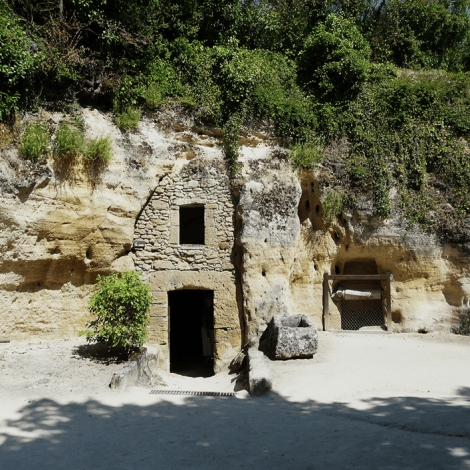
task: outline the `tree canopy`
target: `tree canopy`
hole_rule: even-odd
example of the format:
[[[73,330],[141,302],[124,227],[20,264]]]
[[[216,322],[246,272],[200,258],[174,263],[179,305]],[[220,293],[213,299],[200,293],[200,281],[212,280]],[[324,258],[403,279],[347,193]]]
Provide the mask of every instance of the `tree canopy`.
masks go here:
[[[442,233],[450,233],[445,223],[426,218],[444,191],[436,192],[439,183],[445,184],[445,200],[453,206],[455,217],[465,218],[470,212],[467,140],[470,135],[470,37],[469,0],[99,0],[0,0],[0,120],[7,119],[19,110],[40,107],[65,108],[72,103],[99,106],[114,112],[118,122],[128,122],[123,117],[138,109],[152,110],[171,102],[189,108],[199,122],[219,125],[224,131],[229,155],[235,158],[239,127],[268,119],[285,146],[321,149],[339,140],[347,139],[349,151],[343,162],[347,171],[344,178],[352,191],[371,191],[377,215],[387,215],[394,209],[388,194],[393,183],[401,186],[402,208],[408,208],[408,220],[431,224]]]

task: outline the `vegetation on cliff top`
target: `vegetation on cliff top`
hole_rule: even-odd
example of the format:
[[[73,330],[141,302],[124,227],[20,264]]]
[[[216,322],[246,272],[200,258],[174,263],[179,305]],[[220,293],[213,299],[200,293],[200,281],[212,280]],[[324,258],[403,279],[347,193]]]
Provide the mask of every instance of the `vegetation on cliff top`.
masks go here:
[[[227,157],[237,160],[239,127],[268,119],[285,146],[293,147],[293,163],[308,168],[318,163],[324,149],[343,139],[348,142],[348,151],[338,162],[343,170],[336,189],[347,194],[349,203],[365,192],[372,196],[376,214],[385,216],[396,210],[402,211],[410,224],[418,223],[454,241],[466,241],[470,236],[462,229],[470,212],[470,171],[468,153],[470,130],[470,39],[469,0],[324,0],[175,0],[118,0],[114,2],[82,0],[47,0],[39,3],[26,0],[0,0],[0,120],[7,121],[19,110],[41,107],[65,109],[77,103],[113,110],[118,126],[130,131],[136,127],[142,111],[148,111],[177,102],[192,112],[198,122],[222,127]]]

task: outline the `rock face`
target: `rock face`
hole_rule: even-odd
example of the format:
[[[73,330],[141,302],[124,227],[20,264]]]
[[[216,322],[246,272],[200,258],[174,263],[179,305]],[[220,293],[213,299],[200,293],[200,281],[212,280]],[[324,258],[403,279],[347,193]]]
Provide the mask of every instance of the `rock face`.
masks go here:
[[[273,375],[267,359],[262,352],[255,347],[250,347],[247,352],[248,372],[248,390],[252,396],[258,396],[270,391],[273,386]]]
[[[307,316],[303,315],[284,316],[278,315],[274,315],[268,327],[268,343],[269,353],[276,359],[283,360],[295,358],[311,358],[317,350],[318,344],[318,333],[316,328]]]
[[[152,350],[148,350],[148,348],[144,348],[140,353],[136,353],[129,361],[123,369],[114,373],[109,384],[110,388],[124,390],[128,386],[147,386],[147,387],[155,385],[161,381],[158,371],[159,363],[159,351],[156,349]]]
[[[345,212],[329,221],[324,217],[322,201],[329,189],[329,168],[319,165],[316,170],[300,172],[292,168],[283,150],[275,147],[266,135],[244,136],[237,174],[232,177],[225,161],[218,131],[196,127],[190,118],[171,110],[144,119],[134,134],[124,134],[115,127],[110,116],[86,108],[82,112],[89,138],[110,135],[113,147],[113,160],[101,172],[93,171],[80,159],[61,163],[51,159],[37,164],[22,159],[14,146],[0,150],[0,339],[24,339],[32,336],[57,337],[75,335],[91,317],[86,307],[98,274],[138,269],[152,288],[150,343],[160,345],[162,361],[168,364],[169,344],[169,292],[182,289],[213,291],[214,353],[216,371],[231,360],[250,337],[260,338],[273,316],[304,315],[318,329],[322,329],[322,274],[394,274],[391,287],[393,331],[448,330],[456,313],[470,305],[470,244],[443,244],[394,217],[384,220],[373,217],[370,200],[358,200],[355,211]],[[184,208],[202,212],[202,242],[187,243],[181,238],[181,221],[185,223]],[[331,301],[331,324],[341,327],[341,311]],[[68,116],[47,113],[41,117],[53,127]],[[145,241],[145,248],[133,248],[136,238]],[[335,293],[335,280],[328,288]]]

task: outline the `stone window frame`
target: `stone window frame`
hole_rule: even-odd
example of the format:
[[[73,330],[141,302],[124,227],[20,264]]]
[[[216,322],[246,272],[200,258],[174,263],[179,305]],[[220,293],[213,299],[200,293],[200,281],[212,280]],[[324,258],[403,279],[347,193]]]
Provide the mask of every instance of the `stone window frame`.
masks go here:
[[[169,245],[175,247],[192,250],[200,250],[206,247],[213,247],[217,245],[216,236],[216,230],[215,221],[218,208],[218,204],[209,203],[203,198],[195,198],[187,199],[185,198],[172,201],[170,205],[170,230]],[[186,207],[191,206],[204,206],[204,244],[180,244],[179,238],[180,236],[180,206]]]

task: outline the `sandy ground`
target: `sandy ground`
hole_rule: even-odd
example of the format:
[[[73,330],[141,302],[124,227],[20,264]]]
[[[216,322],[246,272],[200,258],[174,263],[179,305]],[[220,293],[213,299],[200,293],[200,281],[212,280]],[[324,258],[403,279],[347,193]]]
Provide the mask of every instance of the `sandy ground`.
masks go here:
[[[155,395],[148,389],[134,387],[122,392],[110,390],[108,384],[113,372],[123,366],[98,364],[77,354],[80,340],[0,344],[0,469],[239,469],[470,469],[470,339],[451,335],[321,333],[319,350],[313,359],[271,362],[275,378],[274,391],[259,398],[249,398],[246,393],[238,393],[236,398],[203,396]],[[235,377],[222,373],[210,378],[193,379],[172,374],[165,379],[170,390],[232,391]]]

